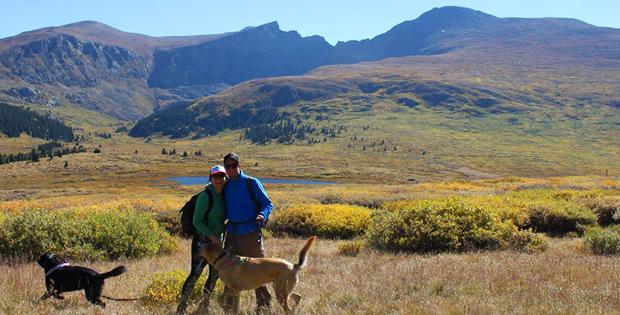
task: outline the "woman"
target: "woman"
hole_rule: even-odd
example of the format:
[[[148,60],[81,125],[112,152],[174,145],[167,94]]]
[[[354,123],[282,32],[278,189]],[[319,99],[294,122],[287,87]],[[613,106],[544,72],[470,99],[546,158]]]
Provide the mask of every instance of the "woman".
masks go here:
[[[209,180],[206,186],[205,191],[201,193],[197,199],[193,219],[193,224],[197,233],[193,236],[191,248],[191,270],[189,275],[183,286],[181,293],[180,302],[177,308],[177,314],[184,314],[187,307],[188,300],[193,289],[204,268],[208,263],[201,257],[196,257],[196,255],[201,248],[207,244],[212,243],[222,246],[222,235],[225,229],[224,223],[226,215],[224,196],[223,192],[227,181],[225,168],[219,165],[215,165],[211,170]],[[203,291],[204,295],[199,308],[205,311],[208,307],[210,298],[218,278],[217,272],[213,266],[209,265],[209,274]],[[210,210],[208,205],[212,205]]]

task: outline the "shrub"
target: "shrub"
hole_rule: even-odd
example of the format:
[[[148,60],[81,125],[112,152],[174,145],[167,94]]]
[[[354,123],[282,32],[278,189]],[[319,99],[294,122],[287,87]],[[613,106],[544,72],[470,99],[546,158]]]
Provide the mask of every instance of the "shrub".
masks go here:
[[[365,241],[361,240],[350,240],[352,241],[347,241],[341,242],[338,246],[340,254],[342,255],[355,257],[356,256],[362,251],[365,246]]]
[[[620,228],[616,227],[604,229],[600,228],[593,228],[585,232],[584,237],[584,242],[585,246],[588,250],[594,254],[599,255],[616,255],[620,253]]]
[[[557,235],[561,235],[572,232],[581,232],[583,226],[592,225],[597,221],[596,215],[585,207],[570,201],[559,200],[552,202],[541,201],[531,203],[526,210],[529,217],[529,222],[525,227],[534,229],[534,231],[548,233]]]
[[[443,199],[439,200],[426,200],[413,203],[402,203],[398,209],[389,209],[389,214],[377,218],[377,222],[370,228],[368,235],[369,244],[378,249],[399,252],[429,252],[452,251],[458,252],[479,249],[502,249],[513,248],[521,250],[544,250],[546,242],[545,237],[526,231],[519,231],[511,221],[504,221],[492,210],[481,205],[468,203],[455,199]]]
[[[6,257],[22,257],[29,260],[36,259],[42,252],[52,252],[62,254],[70,258],[83,258],[101,260],[105,259],[132,258],[139,258],[160,253],[168,253],[174,251],[178,246],[177,241],[162,229],[151,216],[133,211],[98,211],[100,212],[71,210],[63,211],[54,211],[37,208],[32,208],[14,214],[3,221],[0,227],[0,253]]]
[[[365,233],[372,223],[371,210],[367,208],[359,206],[337,204],[333,205],[312,204],[308,205],[294,205],[274,213],[274,217],[269,227],[274,233],[286,233],[298,236],[305,236],[316,235],[320,237],[333,238],[351,238]]]
[[[185,280],[188,276],[188,273],[179,269],[168,272],[162,272],[149,276],[150,284],[146,287],[143,295],[147,303],[160,304],[171,304],[176,303]],[[195,302],[199,300],[202,295],[202,291],[208,275],[208,268],[205,268],[203,273],[196,283],[190,296],[189,302]],[[223,285],[221,281],[219,281],[211,297],[212,299],[217,294],[221,294],[223,291]]]
[[[163,211],[154,212],[153,215],[154,219],[158,222],[160,226],[166,230],[169,234],[178,236],[182,236],[186,235],[182,231],[180,220],[181,215],[178,210],[167,210]]]
[[[602,226],[607,226],[612,224],[616,224],[620,223],[620,199],[606,198],[587,198],[579,201],[579,203],[584,205],[595,213],[597,217],[598,224]]]

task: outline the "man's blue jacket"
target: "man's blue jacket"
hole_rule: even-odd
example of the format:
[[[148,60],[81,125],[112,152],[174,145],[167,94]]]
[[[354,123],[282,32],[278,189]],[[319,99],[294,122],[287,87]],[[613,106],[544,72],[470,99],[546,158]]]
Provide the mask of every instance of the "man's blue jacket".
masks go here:
[[[248,177],[242,171],[238,180],[232,180],[229,178],[224,191],[225,196],[227,217],[229,221],[227,229],[228,233],[239,235],[243,235],[248,234],[260,229],[256,221],[258,214],[262,215],[265,219],[265,223],[267,222],[271,213],[274,205],[267,195],[259,179]],[[247,184],[247,180],[251,180],[252,189],[256,199],[260,204],[260,209],[257,215],[257,209],[250,195]]]

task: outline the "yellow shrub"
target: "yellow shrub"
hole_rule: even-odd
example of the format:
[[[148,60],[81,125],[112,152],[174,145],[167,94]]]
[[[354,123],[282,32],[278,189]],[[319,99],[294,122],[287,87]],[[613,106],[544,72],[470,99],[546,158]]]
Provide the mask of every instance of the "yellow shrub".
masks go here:
[[[339,244],[338,246],[340,254],[347,256],[352,256],[354,257],[358,255],[363,249],[366,245],[364,240],[353,240],[349,241],[345,241]]]
[[[149,276],[150,283],[145,289],[144,294],[146,302],[157,304],[172,304],[176,303],[183,285],[188,276],[188,273],[179,269],[168,272],[162,272],[155,274]],[[190,300],[188,301],[194,302],[198,301],[202,295],[202,291],[208,275],[208,266],[203,272],[201,276],[196,283],[190,295]],[[223,291],[223,284],[218,280],[214,293],[211,298],[222,293]]]
[[[312,204],[308,205],[294,205],[284,209],[274,212],[273,218],[269,228],[277,233],[285,233],[302,236],[315,235],[331,238],[350,238],[364,233],[372,223],[371,210],[367,208],[359,206],[335,204],[326,205],[320,204]]]
[[[509,220],[502,219],[495,210],[487,206],[466,201],[461,198],[441,199],[391,203],[387,205],[389,211],[387,215],[380,217],[368,232],[369,243],[376,248],[390,251],[427,252],[450,251],[461,251],[483,249],[500,249],[515,248],[521,250],[544,250],[546,242],[542,235],[537,235],[528,231],[521,231]]]

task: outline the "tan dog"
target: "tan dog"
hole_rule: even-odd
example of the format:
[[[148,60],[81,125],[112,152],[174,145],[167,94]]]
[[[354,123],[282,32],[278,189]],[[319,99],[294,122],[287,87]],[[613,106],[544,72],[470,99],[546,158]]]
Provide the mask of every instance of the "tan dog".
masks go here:
[[[278,300],[285,312],[292,313],[293,309],[298,305],[301,298],[299,294],[292,292],[298,281],[297,272],[305,266],[307,253],[316,240],[316,236],[312,236],[301,250],[300,254],[299,263],[294,265],[286,260],[274,258],[253,258],[233,255],[225,251],[217,245],[210,243],[201,249],[198,255],[204,258],[218,270],[220,278],[226,286],[230,287],[230,293],[233,299],[233,312],[236,314],[239,310],[239,291],[255,289],[269,282],[274,282],[273,286]],[[292,310],[289,306],[288,301],[290,295],[295,303]]]

